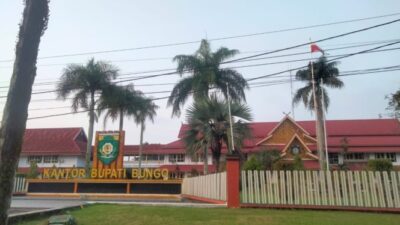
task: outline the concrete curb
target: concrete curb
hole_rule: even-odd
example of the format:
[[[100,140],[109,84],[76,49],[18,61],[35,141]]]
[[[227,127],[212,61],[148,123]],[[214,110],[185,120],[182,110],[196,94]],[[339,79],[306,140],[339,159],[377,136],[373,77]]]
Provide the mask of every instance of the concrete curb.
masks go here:
[[[202,208],[225,208],[227,204],[218,204],[198,203],[185,203],[165,202],[127,202],[107,201],[87,201],[86,204],[108,204],[127,205],[133,205],[152,206],[164,206],[179,207],[183,207]]]
[[[86,204],[81,204],[77,205],[71,206],[52,208],[48,209],[41,209],[33,211],[26,212],[13,214],[8,217],[9,218],[9,222],[10,224],[14,224],[22,220],[34,217],[47,215],[57,213],[66,210],[70,209],[81,208],[81,207]]]

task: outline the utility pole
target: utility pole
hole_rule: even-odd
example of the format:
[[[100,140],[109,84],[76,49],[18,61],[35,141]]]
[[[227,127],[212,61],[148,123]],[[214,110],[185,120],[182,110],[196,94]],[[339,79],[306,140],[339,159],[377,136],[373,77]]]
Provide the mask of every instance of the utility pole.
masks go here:
[[[295,120],[295,116],[294,105],[293,99],[294,95],[293,90],[293,86],[292,71],[290,67],[289,68],[290,81],[291,97],[291,110],[293,117],[294,121]]]
[[[227,86],[228,104],[229,117],[230,123],[229,121],[230,125],[231,142],[231,151],[232,151],[231,153],[235,152],[234,140],[232,120],[231,109],[231,103],[229,87],[228,83],[226,84]]]

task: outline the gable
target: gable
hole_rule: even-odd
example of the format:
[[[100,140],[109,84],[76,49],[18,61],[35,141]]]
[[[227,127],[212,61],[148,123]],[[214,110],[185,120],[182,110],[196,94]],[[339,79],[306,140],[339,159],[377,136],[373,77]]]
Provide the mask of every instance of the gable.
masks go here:
[[[260,141],[257,145],[285,145],[292,139],[294,135],[297,135],[304,143],[308,144],[312,144],[316,142],[315,138],[310,137],[307,131],[305,130],[289,117],[285,117],[274,129],[270,131],[267,137]]]
[[[295,134],[282,151],[281,155],[282,159],[287,160],[293,160],[296,155],[299,155],[302,160],[318,160],[318,156],[314,155],[304,142],[303,142],[299,136]],[[294,146],[298,149],[299,149],[298,153],[294,153],[293,150]]]

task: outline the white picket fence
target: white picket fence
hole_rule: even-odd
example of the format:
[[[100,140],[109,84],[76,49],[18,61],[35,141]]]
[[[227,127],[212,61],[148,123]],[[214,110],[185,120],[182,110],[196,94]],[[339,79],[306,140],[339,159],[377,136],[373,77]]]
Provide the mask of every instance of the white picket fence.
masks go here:
[[[216,173],[207,175],[188,178],[184,178],[182,184],[182,194],[187,195],[205,198],[209,199],[226,201],[226,171],[221,173]]]
[[[25,193],[26,191],[27,186],[26,185],[26,181],[25,177],[20,176],[16,176],[14,180],[13,193]]]
[[[241,171],[241,203],[260,204],[297,205],[314,205],[363,207],[392,208],[400,208],[400,172],[346,171],[246,171]]]

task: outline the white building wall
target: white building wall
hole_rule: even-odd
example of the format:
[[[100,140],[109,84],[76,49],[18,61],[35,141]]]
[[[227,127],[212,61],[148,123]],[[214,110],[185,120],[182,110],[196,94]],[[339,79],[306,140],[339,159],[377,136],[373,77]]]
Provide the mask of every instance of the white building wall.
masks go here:
[[[154,168],[159,167],[162,165],[203,165],[204,163],[200,161],[201,162],[194,162],[192,161],[190,156],[189,155],[185,155],[185,160],[182,162],[170,162],[169,159],[169,155],[167,154],[168,155],[164,155],[164,160],[162,161],[142,161],[142,164],[141,164],[143,168]],[[129,168],[133,168],[138,167],[138,162],[136,161],[124,161],[124,167]],[[212,155],[208,155],[208,164],[211,165],[212,163]]]
[[[52,166],[61,167],[84,167],[85,163],[85,159],[81,156],[58,156],[58,162],[56,163],[44,163],[42,159],[42,162],[37,164],[39,168],[40,167],[54,167]],[[18,167],[25,168],[30,166],[29,162],[27,160],[28,157],[26,156],[21,156],[19,160]]]

